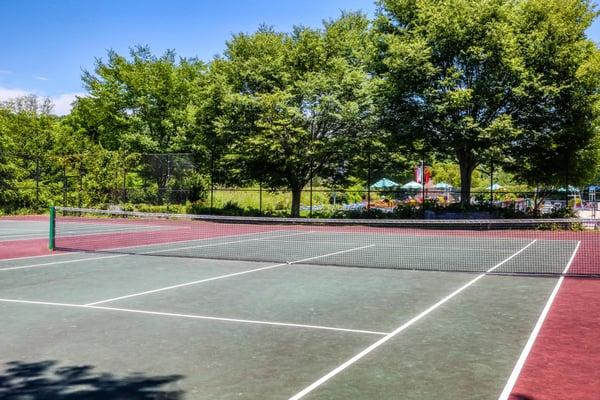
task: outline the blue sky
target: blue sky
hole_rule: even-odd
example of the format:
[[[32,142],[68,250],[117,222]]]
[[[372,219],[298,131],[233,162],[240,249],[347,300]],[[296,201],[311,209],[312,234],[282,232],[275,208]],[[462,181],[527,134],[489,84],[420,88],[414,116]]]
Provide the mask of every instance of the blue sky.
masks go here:
[[[360,10],[372,14],[376,8],[372,0],[217,0],[36,0],[3,0],[0,18],[0,86],[0,100],[27,93],[51,97],[56,104],[55,111],[60,114],[66,113],[74,96],[82,92],[80,77],[82,69],[92,69],[95,57],[105,57],[107,49],[112,48],[121,53],[127,52],[128,48],[138,44],[149,45],[156,54],[170,48],[175,49],[178,55],[208,60],[223,50],[225,41],[234,33],[254,31],[262,22],[273,26],[278,30],[288,30],[294,25],[320,26],[322,20],[338,16],[341,10]],[[588,35],[600,43],[600,22],[596,22]]]

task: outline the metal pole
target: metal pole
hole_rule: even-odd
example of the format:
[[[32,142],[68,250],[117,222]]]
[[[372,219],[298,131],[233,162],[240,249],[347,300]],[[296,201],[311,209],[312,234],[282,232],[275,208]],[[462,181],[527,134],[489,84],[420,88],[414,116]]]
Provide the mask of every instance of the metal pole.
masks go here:
[[[210,212],[211,216],[213,214],[214,200],[214,150],[212,150],[211,153],[211,163],[210,184]]]
[[[261,179],[259,181],[259,215],[262,216],[262,185],[263,187],[262,180],[262,176]]]
[[[36,200],[36,209],[39,205],[39,182],[40,178],[39,165],[39,158],[36,157]]]
[[[168,188],[169,187],[169,183],[171,172],[170,158],[170,154],[167,154],[167,172],[165,184],[165,191],[167,195],[167,213],[169,210],[169,208],[171,200],[171,194]]]
[[[421,162],[421,175],[422,195],[422,211],[423,219],[425,219],[425,204],[426,200],[425,183],[425,165],[424,156]]]
[[[69,205],[67,203],[68,181],[67,178],[67,174],[66,169],[67,169],[66,165],[66,161],[65,164],[63,166],[63,205],[65,206]]]
[[[127,190],[126,183],[127,173],[127,169],[125,168],[123,172],[123,176],[122,193],[122,201],[125,202],[127,201]]]
[[[566,163],[565,184],[565,209],[569,209],[569,191],[570,193],[569,185],[569,156],[568,151],[567,149],[566,156]]]
[[[83,181],[83,172],[82,167],[80,164],[79,171],[79,181],[78,200],[78,207],[81,208],[82,206],[82,201]]]
[[[493,207],[494,197],[494,164],[492,159],[490,169],[490,206]]]
[[[309,197],[310,197],[309,216],[311,219],[313,215],[313,162],[312,157],[311,155],[310,168],[310,172],[309,170],[310,178]]]
[[[371,152],[369,148],[368,151],[368,167],[367,188],[367,209],[370,210],[371,196]]]

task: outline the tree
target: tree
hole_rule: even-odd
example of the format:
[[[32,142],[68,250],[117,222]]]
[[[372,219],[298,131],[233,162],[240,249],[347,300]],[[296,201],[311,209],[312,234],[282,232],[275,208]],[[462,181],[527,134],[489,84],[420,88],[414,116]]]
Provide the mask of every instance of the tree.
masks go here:
[[[193,132],[195,111],[193,97],[202,84],[205,65],[196,59],[176,59],[175,51],[168,51],[160,57],[154,56],[147,47],[138,47],[131,49],[129,59],[110,50],[106,62],[98,58],[93,72],[85,71],[82,79],[88,95],[77,100],[73,109],[74,120],[87,134],[104,147],[113,150],[121,149],[146,153],[163,153],[179,151],[185,149]]]
[[[485,159],[484,152],[492,147],[506,146],[518,132],[511,115],[523,67],[523,62],[512,22],[512,1],[494,0],[480,1],[470,0],[381,0],[380,4],[382,8],[376,24],[379,35],[376,40],[379,48],[374,63],[375,72],[385,79],[380,88],[380,109],[382,126],[391,132],[394,139],[420,152],[436,152],[439,156],[456,160],[460,166],[461,198],[462,203],[469,203],[473,171]]]
[[[2,201],[2,206],[6,211],[24,207],[39,207],[42,203],[40,196],[39,184],[47,162],[48,155],[54,151],[59,127],[59,118],[50,114],[52,110],[52,104],[49,99],[40,98],[34,95],[19,97],[0,103],[0,158],[2,166],[0,170],[0,197]]]
[[[252,179],[259,180],[271,188],[287,187],[292,193],[292,216],[299,216],[301,191],[312,178],[337,165],[345,155],[351,153],[369,127],[372,111],[370,92],[372,84],[365,68],[363,52],[368,48],[368,21],[362,14],[344,14],[339,20],[326,22],[323,29],[296,27],[292,34],[278,33],[267,27],[261,27],[254,35],[238,34],[229,42],[223,59],[214,64],[227,72],[227,85],[232,89],[227,99],[228,114],[221,118],[221,134],[230,144],[230,149],[237,153],[236,162],[243,164],[243,168]]]
[[[510,158],[506,168],[515,174],[518,179],[540,189],[548,189],[588,183],[596,177],[600,160],[600,55],[596,45],[586,37],[586,32],[596,15],[589,1],[578,0],[528,0],[520,3],[515,24],[518,33],[526,70],[520,89],[518,110],[512,114],[519,128],[519,133],[509,151]]]
[[[85,71],[82,79],[88,95],[77,100],[69,120],[72,131],[82,131],[102,148],[129,154],[127,158],[123,155],[117,166],[121,171],[127,171],[137,159],[134,153],[146,153],[159,154],[143,160],[152,160],[139,172],[158,186],[160,201],[170,182],[171,163],[177,163],[179,159],[164,154],[194,151],[193,144],[202,133],[197,131],[198,97],[204,86],[206,65],[195,59],[177,59],[175,52],[170,50],[159,57],[153,55],[148,48],[139,46],[130,50],[129,59],[110,50],[106,61],[98,59],[93,72]]]

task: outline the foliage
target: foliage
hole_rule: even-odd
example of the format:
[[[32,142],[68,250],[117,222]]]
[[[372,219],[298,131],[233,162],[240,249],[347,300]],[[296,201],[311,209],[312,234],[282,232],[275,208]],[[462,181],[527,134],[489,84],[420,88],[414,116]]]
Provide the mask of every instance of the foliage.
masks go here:
[[[147,211],[214,212],[243,215],[308,215],[308,185],[313,185],[314,216],[328,217],[417,218],[423,214],[416,204],[398,206],[393,213],[376,209],[341,212],[339,205],[364,203],[369,185],[384,177],[401,183],[413,178],[413,167],[425,159],[436,179],[461,188],[461,207],[440,201],[424,205],[431,212],[469,212],[479,210],[509,217],[510,209],[488,209],[490,177],[509,191],[534,192],[534,215],[538,215],[544,199],[558,187],[584,184],[600,177],[600,51],[584,34],[597,14],[589,0],[379,0],[380,12],[373,22],[360,13],[343,13],[338,19],[325,21],[320,28],[295,27],[291,32],[278,32],[264,25],[254,33],[233,35],[223,54],[206,63],[194,59],[178,58],[172,49],[157,57],[146,47],[136,46],[125,56],[112,50],[81,77],[88,94],[77,99],[69,116],[54,117],[50,100],[29,95],[0,103],[0,212],[41,211],[51,204],[98,206],[122,203],[123,207]],[[395,193],[371,192],[371,200],[385,200]],[[511,200],[510,193],[495,193],[495,199]],[[470,190],[478,192],[473,205]],[[224,191],[233,187],[243,191]]]
[[[600,161],[600,133],[598,127],[600,91],[600,53],[596,45],[584,36],[595,15],[589,2],[580,0],[527,0],[520,4],[515,26],[519,33],[519,46],[524,55],[526,71],[522,80],[519,96],[519,111],[512,114],[521,131],[509,151],[510,158],[505,168],[514,173],[517,179],[532,186],[551,187],[565,187],[569,184],[576,185],[588,182],[597,174]]]
[[[185,150],[194,127],[193,121],[195,113],[194,100],[203,83],[205,67],[203,63],[194,59],[177,59],[174,51],[167,51],[160,57],[154,56],[147,47],[138,46],[131,50],[129,59],[112,50],[108,52],[107,62],[97,58],[94,72],[84,71],[82,78],[85,87],[89,95],[78,99],[73,110],[72,123],[105,148],[113,150],[126,150],[131,152],[160,153],[179,152]]]
[[[221,131],[230,136],[231,147],[240,155],[236,160],[249,175],[262,180],[270,188],[289,188],[292,192],[292,216],[299,216],[301,191],[312,178],[338,166],[361,139],[371,117],[370,82],[360,56],[355,50],[364,48],[368,23],[361,14],[347,14],[338,20],[327,23],[322,30],[296,27],[292,34],[278,33],[264,26],[252,35],[238,34],[228,43],[225,58],[218,66],[226,69],[231,90],[228,107],[232,110]]]
[[[394,132],[395,140],[418,149],[430,149],[459,163],[463,203],[469,201],[473,173],[479,164],[494,159],[503,162],[507,169],[519,174],[522,181],[552,184],[569,168],[570,174],[584,180],[587,175],[580,167],[586,163],[595,166],[598,158],[597,127],[597,101],[593,95],[598,87],[597,59],[598,49],[584,34],[594,15],[590,3],[584,0],[554,1],[528,0],[514,1],[492,0],[381,0],[381,12],[377,20],[379,51],[374,58],[374,68],[384,79],[379,92],[382,126]]]

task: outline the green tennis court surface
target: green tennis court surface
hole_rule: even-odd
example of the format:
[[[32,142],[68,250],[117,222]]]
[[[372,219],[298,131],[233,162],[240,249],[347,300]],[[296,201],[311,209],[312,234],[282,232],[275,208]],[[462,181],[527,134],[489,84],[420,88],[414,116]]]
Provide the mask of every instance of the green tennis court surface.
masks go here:
[[[148,388],[148,398],[225,399],[498,399],[559,277],[498,276],[479,272],[531,273],[532,266],[544,264],[541,271],[563,271],[575,256],[579,242],[568,238],[554,240],[511,237],[488,238],[451,235],[443,238],[409,235],[388,237],[369,232],[335,232],[288,228],[242,232],[169,244],[157,243],[25,259],[0,261],[0,317],[3,323],[0,357],[5,376],[21,368],[55,379],[86,365],[86,373],[94,372],[96,386],[103,385],[102,374],[110,374],[112,387]],[[135,235],[170,231],[171,227],[108,225],[94,221],[94,225],[71,222],[71,231],[89,232],[100,227],[99,236],[104,244],[108,228],[115,239],[127,230]],[[439,271],[466,265],[470,272],[445,272]],[[411,271],[427,262],[432,269]],[[374,266],[378,268],[346,268],[350,266]]]

